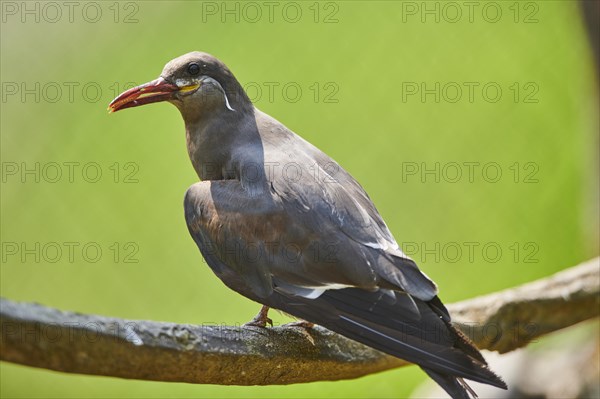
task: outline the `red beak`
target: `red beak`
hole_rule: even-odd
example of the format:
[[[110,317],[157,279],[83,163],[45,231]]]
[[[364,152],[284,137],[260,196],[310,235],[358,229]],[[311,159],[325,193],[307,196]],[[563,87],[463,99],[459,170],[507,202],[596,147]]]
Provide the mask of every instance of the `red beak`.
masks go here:
[[[161,101],[172,99],[174,95],[180,88],[173,84],[169,83],[161,77],[139,86],[130,89],[122,93],[110,103],[108,109],[112,113],[124,109]]]

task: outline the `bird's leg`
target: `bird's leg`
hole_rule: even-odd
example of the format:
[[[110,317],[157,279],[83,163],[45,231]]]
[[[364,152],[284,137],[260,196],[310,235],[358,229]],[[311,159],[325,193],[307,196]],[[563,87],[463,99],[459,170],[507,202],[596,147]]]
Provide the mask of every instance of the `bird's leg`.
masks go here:
[[[268,316],[268,312],[270,308],[267,306],[263,305],[261,309],[257,315],[250,321],[244,324],[243,326],[246,327],[251,326],[265,328],[267,324],[273,326],[273,322],[272,321]]]

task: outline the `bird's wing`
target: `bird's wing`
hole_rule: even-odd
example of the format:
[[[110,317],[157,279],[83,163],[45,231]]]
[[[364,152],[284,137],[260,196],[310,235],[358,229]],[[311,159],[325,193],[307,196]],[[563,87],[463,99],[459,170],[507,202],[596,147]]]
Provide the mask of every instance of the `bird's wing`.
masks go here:
[[[329,251],[321,251],[333,257],[308,264],[302,272],[304,278],[312,277],[314,285],[336,283],[328,279],[324,270],[339,271],[325,263],[343,263],[342,273],[352,273],[358,268],[363,275],[368,270],[376,285],[382,280],[389,285],[424,300],[432,299],[437,293],[437,285],[420,271],[415,262],[403,253],[366,192],[355,179],[331,158],[271,118],[260,124],[264,133],[265,163],[270,166],[269,176],[275,196],[280,198],[286,214],[293,223],[301,224],[306,231],[312,232],[315,245],[328,245]],[[356,286],[367,288],[365,281],[355,279]]]
[[[308,298],[320,296],[325,290],[347,287],[359,287],[369,290],[377,290],[379,277],[371,265],[381,261],[373,251],[352,241],[335,226],[328,223],[316,227],[309,219],[318,220],[320,216],[312,213],[298,214],[291,204],[284,204],[285,199],[275,193],[274,183],[260,191],[254,188],[251,195],[239,180],[218,180],[196,183],[188,189],[185,199],[185,211],[188,228],[210,266],[224,282],[247,296],[263,298],[271,293],[275,285],[291,294],[303,295]]]
[[[208,189],[190,199],[194,204],[186,204],[186,213],[196,232],[192,231],[206,247],[210,242],[213,254],[204,249],[205,258],[211,257],[230,267],[236,274],[253,281],[252,287],[262,295],[267,294],[274,278],[287,287],[288,292],[315,298],[326,290],[354,287],[372,290],[382,287],[404,291],[422,300],[429,300],[437,295],[437,286],[421,272],[415,263],[403,254],[369,197],[355,179],[329,157],[270,117],[260,113],[257,120],[262,140],[262,149],[240,147],[235,159],[240,166],[239,179],[206,182]],[[245,178],[247,166],[262,167],[258,174],[265,179]],[[265,157],[257,164],[258,155]]]

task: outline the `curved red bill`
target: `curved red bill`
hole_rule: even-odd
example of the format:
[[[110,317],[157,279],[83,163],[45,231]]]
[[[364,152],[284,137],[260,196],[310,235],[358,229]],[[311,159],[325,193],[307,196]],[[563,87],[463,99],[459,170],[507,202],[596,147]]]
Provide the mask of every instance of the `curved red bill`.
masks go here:
[[[175,93],[179,90],[179,87],[173,84],[169,83],[161,77],[145,84],[130,89],[122,93],[110,103],[108,109],[112,113],[124,109],[134,107],[151,103],[163,101],[171,99]]]

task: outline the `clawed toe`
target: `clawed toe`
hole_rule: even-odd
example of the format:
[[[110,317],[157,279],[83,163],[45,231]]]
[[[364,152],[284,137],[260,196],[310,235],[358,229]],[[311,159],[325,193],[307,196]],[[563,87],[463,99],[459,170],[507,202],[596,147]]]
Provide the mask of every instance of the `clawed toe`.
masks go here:
[[[293,327],[300,328],[301,333],[305,336],[310,343],[314,346],[315,344],[314,338],[311,336],[310,332],[314,326],[314,323],[309,322],[304,320],[299,320],[301,321],[298,321],[286,324],[284,327]]]
[[[244,324],[243,327],[255,327],[266,328],[267,324],[273,327],[273,322],[268,316],[269,307],[263,306],[259,312],[256,317],[255,317],[250,321]]]
[[[294,327],[303,328],[307,330],[311,329],[314,327],[314,323],[313,323],[303,320],[299,321],[298,321],[285,324],[284,327]]]

